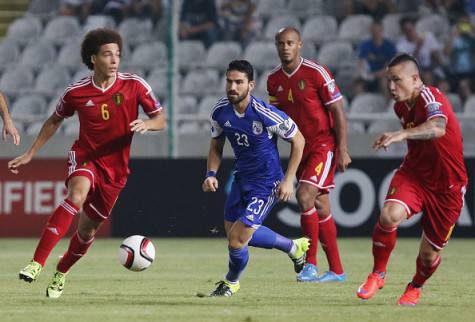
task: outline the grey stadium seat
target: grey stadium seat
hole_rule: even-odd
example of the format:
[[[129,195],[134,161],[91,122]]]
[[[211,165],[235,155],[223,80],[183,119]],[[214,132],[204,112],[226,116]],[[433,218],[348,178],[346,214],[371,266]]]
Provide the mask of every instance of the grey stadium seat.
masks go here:
[[[302,36],[304,41],[310,40],[318,44],[321,44],[327,41],[335,40],[337,37],[338,26],[337,21],[334,17],[325,15],[309,18],[305,23],[302,30]]]
[[[230,61],[241,58],[242,52],[241,46],[238,42],[232,41],[227,41],[223,42],[216,42],[212,44],[207,53],[206,62],[206,66],[210,68],[215,68],[223,70],[226,69]]]
[[[91,30],[98,28],[108,28],[115,29],[116,26],[114,21],[111,16],[103,15],[89,15],[86,19],[85,23],[82,29],[82,31],[84,34]]]
[[[0,43],[0,69],[4,69],[10,66],[15,64],[20,54],[20,50],[17,44],[10,40],[5,40]]]
[[[45,28],[43,35],[43,39],[47,39],[57,44],[62,44],[64,43],[73,37],[79,36],[81,31],[78,20],[77,18],[69,16],[58,16],[49,21]]]
[[[22,96],[15,101],[12,106],[12,110],[11,114],[12,118],[19,121],[30,122],[36,121],[40,120],[45,119],[46,106],[46,102],[44,98],[40,95],[25,95],[27,96]]]
[[[300,22],[298,18],[298,17],[290,15],[286,15],[282,16],[276,16],[271,18],[267,24],[265,28],[264,36],[266,39],[270,39],[273,40],[275,36],[275,35],[281,28],[286,27],[294,27],[298,29],[300,29]]]
[[[62,128],[65,135],[76,136],[78,136],[79,132],[79,120],[76,112],[72,117],[68,118],[66,118],[63,122]]]
[[[336,42],[329,42],[323,45],[319,52],[318,59],[319,63],[327,66],[331,69],[338,69],[342,64],[346,62],[355,60],[355,56],[352,45],[350,43],[342,41]]]
[[[181,88],[181,92],[184,93],[196,95],[203,96],[209,93],[214,93],[222,91],[222,86],[219,86],[218,82],[219,78],[217,70],[207,69],[197,69],[189,72],[185,77]]]
[[[385,15],[382,21],[383,28],[385,37],[386,37],[396,42],[401,35],[401,32],[399,22],[403,15],[399,14],[388,14],[386,15]]]
[[[459,95],[455,93],[450,93],[446,94],[447,97],[452,106],[452,108],[455,113],[459,113],[463,112],[463,105],[461,99]]]
[[[167,62],[167,49],[164,43],[160,42],[152,42],[146,43],[140,45],[135,48],[128,63],[128,65],[136,66],[148,69],[152,69],[152,67],[161,66],[165,66]]]
[[[180,41],[178,45],[179,63],[180,69],[187,70],[198,67],[203,66],[206,58],[206,50],[203,43],[201,41],[191,40],[187,40],[185,41]]]
[[[340,26],[338,38],[343,40],[347,40],[352,42],[357,43],[370,37],[370,27],[373,21],[370,15],[351,15],[343,20]]]
[[[71,41],[64,44],[61,49],[59,53],[57,61],[59,65],[64,66],[68,68],[72,71],[76,70],[83,64],[80,51],[81,47],[81,41]]]
[[[434,15],[430,15],[422,17],[417,21],[416,26],[417,31],[421,33],[429,32],[429,31],[433,33],[439,40],[446,40],[449,35],[450,31],[450,26],[447,18],[437,14],[432,14]]]
[[[244,59],[248,60],[256,69],[261,70],[268,70],[273,68],[280,63],[278,57],[275,45],[273,42],[253,42],[246,47],[244,54]]]
[[[389,120],[373,120],[368,128],[368,133],[371,134],[380,134],[385,132],[396,131],[401,129],[402,127],[400,122],[396,119],[393,119]]]
[[[22,45],[24,45],[31,41],[39,39],[43,29],[40,19],[36,17],[30,16],[26,16],[21,18],[17,19],[9,26],[7,34],[7,39],[11,39],[13,41]]]
[[[9,95],[16,95],[24,93],[30,91],[33,85],[34,76],[31,69],[21,66],[17,66],[10,68],[4,72],[0,80],[0,89],[4,92]]]
[[[286,0],[259,0],[257,3],[256,13],[260,16],[263,17],[277,16],[280,15],[287,13],[286,4]]]
[[[347,124],[349,134],[360,134],[365,133],[365,127],[363,123],[364,122],[353,121],[349,121]]]
[[[290,0],[287,7],[288,11],[300,17],[300,18],[304,18],[320,14],[324,11],[323,8],[323,4],[324,0]]]
[[[197,99],[195,96],[187,95],[180,97],[177,102],[177,110],[179,114],[196,114],[198,110],[198,106]]]
[[[26,134],[32,136],[36,136],[40,131],[44,123],[44,121],[40,120],[42,121],[36,121],[32,123],[26,127],[25,132]],[[26,125],[25,122],[24,124]]]
[[[119,31],[123,38],[124,38],[124,42],[130,45],[134,46],[141,43],[149,41],[151,39],[152,29],[152,22],[148,19],[128,18],[121,22],[119,27]]]
[[[312,60],[316,60],[317,58],[317,52],[315,46],[315,44],[311,41],[305,41],[302,48],[301,49],[300,53],[302,57]]]
[[[76,71],[71,79],[71,83],[77,82],[85,77],[90,76],[92,73],[91,69],[90,71],[85,65],[76,70]]]
[[[168,87],[167,79],[168,81],[167,73],[167,69],[161,68],[156,68],[150,72],[147,78],[147,82],[151,87],[155,95],[161,98],[164,98],[167,94],[167,85]],[[177,84],[181,83],[181,79],[180,74],[174,75],[177,79]]]
[[[351,103],[350,108],[350,114],[369,113],[386,113],[387,109],[387,104],[386,99],[383,95],[379,94],[369,93],[363,93],[356,96]]]
[[[219,99],[223,97],[222,95],[206,95],[200,102],[198,108],[198,113],[202,115],[210,115],[211,112],[214,106],[215,106]]]
[[[43,68],[40,73],[36,78],[35,85],[33,90],[34,92],[50,96],[55,94],[58,90],[66,87],[70,82],[70,75],[68,70],[66,67],[59,65],[55,64],[53,65],[48,65]]]
[[[475,115],[475,95],[471,95],[467,100],[464,105],[464,113],[472,115]]]
[[[53,44],[49,41],[45,40],[40,41],[32,44],[26,48],[24,50],[21,57],[20,64],[24,66],[38,70],[45,65],[54,62],[56,58],[56,51]]]

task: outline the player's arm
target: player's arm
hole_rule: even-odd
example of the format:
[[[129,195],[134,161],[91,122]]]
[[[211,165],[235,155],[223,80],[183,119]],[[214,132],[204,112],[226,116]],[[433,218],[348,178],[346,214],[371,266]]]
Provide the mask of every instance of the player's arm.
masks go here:
[[[399,142],[405,140],[430,140],[439,138],[445,135],[446,131],[446,125],[447,121],[445,116],[440,116],[431,118],[425,122],[415,127],[401,130],[400,131],[384,133],[374,142],[373,148],[377,150],[378,149],[383,148],[387,149],[392,143]]]
[[[279,200],[284,201],[288,201],[293,193],[293,181],[296,175],[297,170],[301,160],[305,144],[305,140],[303,136],[298,129],[294,136],[287,140],[291,144],[291,149],[287,169],[284,178],[279,187]]]
[[[33,157],[43,146],[54,134],[60,126],[63,120],[63,118],[59,116],[54,112],[45,122],[42,127],[40,131],[32,145],[27,152],[16,158],[8,162],[8,167],[10,171],[16,174],[19,172],[18,168],[22,165],[29,163]]]
[[[347,123],[345,114],[343,106],[343,100],[341,99],[328,105],[328,109],[332,115],[334,123],[334,129],[336,138],[337,152],[337,167],[339,171],[345,171],[351,161],[347,148]]]
[[[11,135],[13,139],[13,143],[18,146],[20,143],[20,136],[15,126],[14,125],[9,113],[7,103],[2,93],[0,93],[0,117],[2,118],[3,122],[2,137],[4,141],[6,141],[8,135]]]
[[[130,123],[131,131],[136,132],[143,134],[147,132],[148,131],[159,131],[165,129],[166,123],[165,117],[164,117],[163,113],[159,112],[153,114],[151,118],[146,120],[138,119],[135,120]]]
[[[218,181],[216,177],[217,172],[220,166],[222,159],[223,150],[225,141],[224,137],[211,138],[207,162],[207,170],[206,177],[202,185],[203,192],[215,192],[218,188]]]

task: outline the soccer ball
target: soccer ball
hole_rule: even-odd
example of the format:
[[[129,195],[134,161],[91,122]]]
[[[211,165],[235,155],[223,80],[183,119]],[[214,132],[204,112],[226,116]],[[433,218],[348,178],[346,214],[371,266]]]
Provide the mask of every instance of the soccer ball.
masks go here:
[[[143,236],[139,235],[134,235],[125,239],[122,243],[119,248],[118,255],[119,262],[125,267],[130,270],[135,271],[142,271],[149,267],[154,260],[155,256],[155,248],[151,241],[147,238]]]

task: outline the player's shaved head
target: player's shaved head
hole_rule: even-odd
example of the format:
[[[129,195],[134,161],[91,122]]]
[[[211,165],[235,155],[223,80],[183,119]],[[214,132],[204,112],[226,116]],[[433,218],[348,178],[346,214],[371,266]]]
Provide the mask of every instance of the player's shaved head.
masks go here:
[[[275,36],[275,41],[277,42],[283,34],[292,33],[296,35],[298,40],[301,40],[301,36],[300,32],[297,28],[289,26],[279,29]]]
[[[401,65],[401,69],[411,74],[415,74],[420,75],[420,71],[419,64],[417,60],[414,56],[411,55],[406,53],[396,55],[388,64],[388,69],[396,66]]]
[[[419,95],[420,89],[423,84],[420,77],[420,72],[419,65],[416,59],[411,55],[404,53],[396,56],[389,62],[386,72],[386,74],[388,81],[388,88],[390,93],[395,101],[413,101]]]

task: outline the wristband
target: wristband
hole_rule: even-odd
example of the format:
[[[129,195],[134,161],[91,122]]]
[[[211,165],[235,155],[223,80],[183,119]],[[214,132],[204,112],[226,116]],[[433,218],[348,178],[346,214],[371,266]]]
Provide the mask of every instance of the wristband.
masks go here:
[[[206,177],[206,178],[211,177],[216,177],[217,173],[216,171],[210,170],[208,172],[207,170]]]

